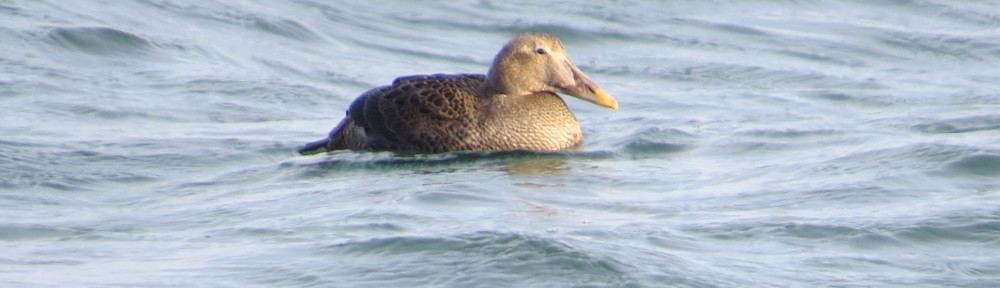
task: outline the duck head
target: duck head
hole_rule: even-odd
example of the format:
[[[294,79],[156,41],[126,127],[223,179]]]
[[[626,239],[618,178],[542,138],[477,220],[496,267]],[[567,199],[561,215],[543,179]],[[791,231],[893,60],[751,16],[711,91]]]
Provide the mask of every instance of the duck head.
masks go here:
[[[575,66],[568,57],[562,43],[555,37],[549,34],[539,33],[525,33],[511,40],[497,55],[487,76],[487,85],[494,93],[515,96],[525,96],[541,93],[559,93],[575,97],[595,104],[613,109],[618,109],[618,102]]]

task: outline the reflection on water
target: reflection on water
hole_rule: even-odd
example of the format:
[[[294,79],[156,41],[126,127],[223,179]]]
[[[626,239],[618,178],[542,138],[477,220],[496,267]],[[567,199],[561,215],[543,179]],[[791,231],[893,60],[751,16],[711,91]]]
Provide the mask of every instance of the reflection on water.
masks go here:
[[[539,174],[555,174],[568,172],[570,169],[567,165],[567,159],[561,158],[536,158],[532,159],[520,160],[505,164],[501,170],[506,172],[513,176],[531,176]]]
[[[518,200],[518,202],[528,207],[528,209],[520,212],[526,213],[539,214],[547,216],[552,216],[556,215],[561,214],[560,210],[552,206],[545,205],[525,200]]]

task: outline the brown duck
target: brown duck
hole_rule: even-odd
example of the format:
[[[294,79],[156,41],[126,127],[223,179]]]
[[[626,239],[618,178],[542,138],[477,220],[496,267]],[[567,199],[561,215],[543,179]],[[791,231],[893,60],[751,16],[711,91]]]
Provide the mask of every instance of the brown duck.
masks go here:
[[[351,104],[344,119],[333,129],[328,138],[311,143],[299,151],[302,155],[342,149],[407,151],[421,153],[435,153],[455,151],[514,150],[549,151],[566,149],[582,142],[582,133],[576,120],[557,92],[613,109],[619,108],[616,101],[575,66],[569,59],[561,42],[552,35],[540,33],[525,33],[513,39],[498,52],[487,74],[423,75],[396,78],[391,85],[375,88],[364,93]]]

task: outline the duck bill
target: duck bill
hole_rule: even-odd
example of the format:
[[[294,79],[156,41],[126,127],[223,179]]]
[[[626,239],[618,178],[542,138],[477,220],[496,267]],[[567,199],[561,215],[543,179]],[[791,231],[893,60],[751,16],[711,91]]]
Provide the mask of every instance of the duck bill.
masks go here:
[[[608,94],[598,85],[581,71],[573,64],[567,60],[567,64],[571,71],[573,79],[572,84],[559,87],[562,93],[605,107],[617,110],[618,104],[615,98]]]

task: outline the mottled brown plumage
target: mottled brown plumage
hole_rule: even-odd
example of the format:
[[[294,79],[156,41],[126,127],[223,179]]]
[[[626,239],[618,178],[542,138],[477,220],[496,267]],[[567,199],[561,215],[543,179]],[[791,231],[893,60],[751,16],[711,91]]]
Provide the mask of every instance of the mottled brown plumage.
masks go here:
[[[496,57],[487,75],[471,74],[447,75],[443,74],[400,77],[390,85],[370,90],[358,97],[350,106],[344,119],[333,129],[328,138],[311,143],[299,151],[304,154],[327,150],[386,150],[431,153],[455,151],[510,150],[552,151],[568,148],[582,142],[582,133],[573,115],[557,93],[562,93],[617,110],[617,102],[570,62],[560,41],[551,35],[538,33],[525,33],[511,40]]]

